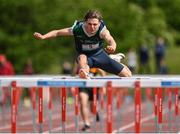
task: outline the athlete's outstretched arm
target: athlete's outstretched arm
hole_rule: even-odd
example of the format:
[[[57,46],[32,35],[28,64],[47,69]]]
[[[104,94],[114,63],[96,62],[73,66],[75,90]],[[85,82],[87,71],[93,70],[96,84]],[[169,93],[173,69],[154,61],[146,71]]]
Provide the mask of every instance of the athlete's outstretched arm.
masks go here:
[[[108,45],[105,50],[109,53],[114,53],[116,49],[116,43],[114,39],[111,35],[108,29],[106,29],[102,31],[100,35],[101,37],[101,38],[105,39],[105,40],[108,44]]]
[[[68,36],[73,35],[72,32],[72,28],[63,28],[65,29],[54,30],[47,33],[43,35],[41,33],[35,32],[34,34],[35,38],[40,39],[47,39],[54,38],[58,36]]]

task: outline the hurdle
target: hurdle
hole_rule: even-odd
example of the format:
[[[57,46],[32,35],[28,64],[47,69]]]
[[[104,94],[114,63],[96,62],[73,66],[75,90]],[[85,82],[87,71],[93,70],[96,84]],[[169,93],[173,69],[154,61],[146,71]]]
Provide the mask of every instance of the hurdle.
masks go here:
[[[159,89],[158,90],[157,97],[157,101],[158,109],[157,107],[158,115],[157,113],[158,123],[158,131],[161,132],[162,126],[162,88],[177,88],[176,92],[178,92],[178,88],[180,87],[180,77],[178,76],[135,76],[130,78],[108,77],[95,77],[89,80],[76,78],[77,77],[73,77],[67,76],[69,77],[61,76],[51,76],[45,75],[47,76],[12,76],[0,77],[0,86],[3,87],[12,87],[12,105],[11,114],[12,118],[11,119],[12,123],[11,130],[12,133],[16,133],[16,113],[17,108],[16,95],[17,95],[16,90],[18,87],[22,87],[29,88],[35,87],[39,88],[39,94],[40,92],[39,99],[39,132],[43,132],[43,128],[42,124],[43,120],[43,104],[42,99],[43,87],[60,87],[65,90],[65,87],[106,87],[107,89],[108,94],[107,99],[107,133],[113,133],[112,114],[112,97],[111,90],[112,92],[112,87],[122,87],[135,88],[135,132],[140,132],[141,123],[141,102],[140,98],[141,94],[141,88],[146,88],[150,87]],[[66,108],[63,104],[62,109],[62,117],[63,125],[62,129],[64,133],[65,131],[66,111]],[[178,100],[176,100],[176,109],[175,111],[177,115],[178,113]],[[62,103],[65,104],[65,97],[62,101]],[[96,107],[96,103],[94,106]],[[65,92],[64,95],[66,96]],[[95,110],[92,111],[96,112]]]

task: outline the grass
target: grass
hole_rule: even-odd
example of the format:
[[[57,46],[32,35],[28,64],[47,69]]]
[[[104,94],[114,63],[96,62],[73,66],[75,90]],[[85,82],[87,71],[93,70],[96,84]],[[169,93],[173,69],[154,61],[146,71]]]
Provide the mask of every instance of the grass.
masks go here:
[[[166,63],[169,70],[169,73],[172,74],[180,74],[180,48],[178,47],[174,48],[167,48],[166,53]]]

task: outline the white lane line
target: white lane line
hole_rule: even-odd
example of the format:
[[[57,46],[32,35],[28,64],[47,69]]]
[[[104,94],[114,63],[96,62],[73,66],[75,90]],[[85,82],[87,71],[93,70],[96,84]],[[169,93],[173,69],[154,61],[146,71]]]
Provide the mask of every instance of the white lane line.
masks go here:
[[[129,128],[134,126],[135,124],[134,120],[133,122],[129,123],[129,124],[119,128],[118,130],[114,130],[113,133],[121,132]],[[152,114],[146,117],[142,118],[141,123],[142,123],[154,118],[154,114]],[[165,114],[166,114],[168,110],[166,110],[162,113]]]

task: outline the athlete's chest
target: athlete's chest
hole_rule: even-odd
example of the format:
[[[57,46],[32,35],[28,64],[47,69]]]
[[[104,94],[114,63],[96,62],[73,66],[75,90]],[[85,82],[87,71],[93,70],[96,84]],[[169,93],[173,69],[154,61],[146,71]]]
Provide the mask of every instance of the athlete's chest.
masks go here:
[[[98,34],[96,34],[92,36],[87,35],[82,29],[78,34],[77,32],[76,39],[80,42],[86,44],[91,44],[98,43],[100,40],[100,36],[99,38]]]

